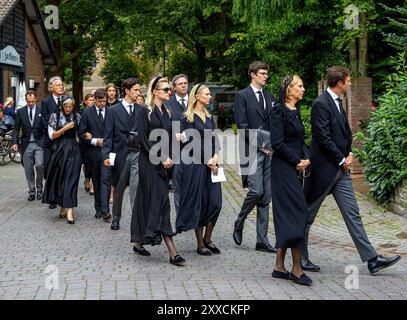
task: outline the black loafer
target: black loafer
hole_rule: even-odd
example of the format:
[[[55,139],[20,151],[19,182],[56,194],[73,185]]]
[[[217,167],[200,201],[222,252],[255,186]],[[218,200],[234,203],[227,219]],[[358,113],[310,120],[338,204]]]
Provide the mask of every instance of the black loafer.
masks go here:
[[[119,221],[115,220],[113,220],[111,226],[111,230],[119,230],[120,226],[119,225]]]
[[[375,260],[371,262],[368,262],[368,268],[371,274],[378,272],[380,270],[391,266],[400,260],[402,258],[398,255],[390,257],[385,257],[380,255],[378,256],[377,256]]]
[[[304,271],[314,272],[318,272],[320,271],[320,267],[314,264],[308,259],[301,258],[301,266]]]
[[[274,247],[269,244],[266,244],[256,243],[255,250],[260,251],[272,253],[276,253],[277,251]]]
[[[112,217],[110,213],[107,213],[103,214],[103,219],[105,222],[109,222],[111,218]]]
[[[298,284],[307,286],[311,286],[313,281],[304,273],[299,277],[296,276],[292,273],[290,273],[289,280],[293,280],[294,282]]]
[[[53,209],[57,208],[57,204],[49,204],[49,209]]]
[[[35,195],[29,195],[28,199],[26,200],[31,201],[35,200]]]
[[[171,258],[170,256],[169,262],[174,265],[179,266],[183,266],[184,262],[185,264],[185,259],[180,256],[181,255],[178,255],[174,256],[174,258]]]
[[[219,254],[222,252],[212,243],[214,242],[204,242],[204,246],[211,251],[211,253],[215,254]]]
[[[43,196],[43,193],[42,192],[38,192],[37,195],[37,200],[42,200]]]
[[[103,216],[101,212],[96,212],[95,217],[97,219],[103,218],[101,217]]]
[[[282,272],[275,270],[273,270],[272,275],[273,278],[276,278],[288,280],[290,277],[290,272],[286,271],[287,272]]]
[[[136,246],[133,246],[133,251],[143,256],[149,256],[151,255],[149,251],[147,251],[142,245],[139,250]]]
[[[233,233],[233,237],[234,241],[237,245],[241,245],[243,236],[243,227],[237,226],[236,227],[236,222],[234,228]]]
[[[197,248],[197,253],[204,256],[208,256],[212,255],[212,254],[210,250],[204,250],[201,248]]]

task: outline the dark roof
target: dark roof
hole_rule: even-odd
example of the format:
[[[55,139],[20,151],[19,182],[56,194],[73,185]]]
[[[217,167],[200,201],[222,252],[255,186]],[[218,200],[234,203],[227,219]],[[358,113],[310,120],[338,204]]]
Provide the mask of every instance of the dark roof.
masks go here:
[[[25,11],[26,15],[40,46],[43,58],[45,64],[49,64],[52,65],[57,63],[57,58],[46,28],[39,8],[36,0],[1,0],[0,7],[0,25],[2,24],[17,3],[21,1],[24,3]]]

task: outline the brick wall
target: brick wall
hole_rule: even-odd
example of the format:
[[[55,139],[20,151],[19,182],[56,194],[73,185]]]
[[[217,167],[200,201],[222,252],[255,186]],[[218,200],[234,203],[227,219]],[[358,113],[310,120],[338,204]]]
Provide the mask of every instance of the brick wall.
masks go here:
[[[32,29],[27,18],[25,19],[26,41],[26,78],[25,80],[27,88],[29,84],[29,78],[35,79],[35,91],[38,96],[38,101],[42,100],[42,99],[48,95],[44,81],[45,75],[44,70],[44,66],[42,57],[40,47],[35,37]]]

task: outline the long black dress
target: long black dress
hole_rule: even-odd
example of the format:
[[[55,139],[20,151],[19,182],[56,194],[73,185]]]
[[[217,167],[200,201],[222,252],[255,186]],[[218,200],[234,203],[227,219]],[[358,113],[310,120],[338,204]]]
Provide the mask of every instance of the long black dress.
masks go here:
[[[142,150],[139,157],[139,183],[132,214],[131,227],[131,242],[136,242],[145,245],[157,245],[161,243],[163,236],[175,236],[170,221],[170,207],[168,183],[169,177],[169,172],[162,165],[162,163],[154,164],[149,160],[149,152],[158,142],[149,140],[150,133],[156,129],[162,129],[168,134],[169,140],[167,145],[162,149],[161,153],[165,159],[170,156],[171,130],[171,121],[170,116],[164,105],[161,110],[156,106],[150,114],[148,108],[142,108],[138,115],[137,122],[137,130]]]
[[[276,248],[299,248],[305,236],[305,232],[308,215],[308,210],[301,182],[299,178],[299,172],[295,169],[301,159],[309,159],[308,150],[304,140],[305,130],[301,119],[299,109],[291,110],[278,104],[271,110],[270,121],[270,126],[271,142],[275,152],[272,157],[271,167],[273,216],[276,238]]]
[[[46,177],[45,190],[42,203],[54,204],[55,203],[64,208],[70,208],[77,207],[77,194],[81,165],[81,159],[77,137],[80,118],[79,114],[64,115],[63,112],[50,114],[49,125],[55,132],[65,126],[67,122],[75,121],[75,127],[67,131],[58,138],[53,140],[51,151],[52,155],[48,164]]]
[[[177,233],[207,226],[209,222],[215,225],[220,213],[222,206],[222,194],[220,182],[212,183],[211,178],[211,170],[207,165],[208,160],[219,150],[219,143],[213,133],[215,126],[213,118],[206,118],[205,123],[200,117],[195,114],[193,123],[188,122],[186,118],[181,119],[181,132],[190,129],[195,129],[199,134],[200,139],[192,140],[192,138],[181,147],[183,151],[190,147],[189,154],[193,163],[187,163],[181,159],[181,170],[182,174],[180,180],[181,184],[179,208],[176,220],[176,229]],[[195,154],[192,152],[194,145],[198,148],[199,154]],[[206,155],[204,149],[205,145],[209,148]]]

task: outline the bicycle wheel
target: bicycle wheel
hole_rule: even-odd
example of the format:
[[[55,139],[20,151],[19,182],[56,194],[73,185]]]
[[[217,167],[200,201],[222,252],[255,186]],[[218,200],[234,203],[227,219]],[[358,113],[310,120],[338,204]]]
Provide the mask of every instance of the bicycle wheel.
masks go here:
[[[12,159],[11,159],[9,154],[7,153],[2,152],[0,155],[0,165],[4,166],[5,165],[6,165],[12,161]]]

